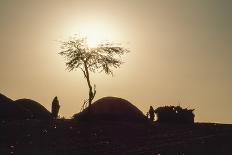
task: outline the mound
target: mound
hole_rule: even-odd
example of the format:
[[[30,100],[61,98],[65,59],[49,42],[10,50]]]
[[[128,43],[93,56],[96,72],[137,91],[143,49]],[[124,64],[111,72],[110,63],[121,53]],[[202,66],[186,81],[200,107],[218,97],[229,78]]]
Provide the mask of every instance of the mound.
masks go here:
[[[88,109],[86,109],[83,111],[79,113],[74,115],[74,119],[81,120],[100,120],[119,121],[130,121],[137,122],[145,121],[146,119],[142,112],[136,107],[128,101],[124,99],[115,97],[105,97],[98,100],[91,105],[91,112],[88,111]]]
[[[0,119],[8,120],[17,119],[23,119],[30,118],[31,114],[32,113],[28,110],[18,105],[14,104],[14,101],[7,97],[1,94],[0,95]]]
[[[28,99],[21,99],[14,101],[7,97],[1,94],[0,95],[0,119],[7,120],[12,120],[31,119],[49,119],[51,116],[50,112],[40,104],[38,102]]]
[[[9,103],[14,101],[4,95],[0,93],[0,104],[5,103]]]
[[[35,101],[28,99],[20,99],[15,101],[14,100],[14,104],[15,104],[24,108],[30,111],[31,113],[31,117],[29,118],[40,119],[49,119],[51,117],[51,113],[44,107],[39,103]]]

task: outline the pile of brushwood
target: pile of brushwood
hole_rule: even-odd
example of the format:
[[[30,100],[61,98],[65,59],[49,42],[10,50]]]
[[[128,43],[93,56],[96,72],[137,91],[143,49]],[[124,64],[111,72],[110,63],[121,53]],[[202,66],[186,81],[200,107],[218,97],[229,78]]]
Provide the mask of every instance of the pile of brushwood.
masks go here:
[[[163,107],[157,107],[159,108],[155,109],[155,112],[157,116],[157,121],[160,123],[194,123],[194,112],[193,114],[194,109],[191,109],[183,108],[179,106],[165,106]]]

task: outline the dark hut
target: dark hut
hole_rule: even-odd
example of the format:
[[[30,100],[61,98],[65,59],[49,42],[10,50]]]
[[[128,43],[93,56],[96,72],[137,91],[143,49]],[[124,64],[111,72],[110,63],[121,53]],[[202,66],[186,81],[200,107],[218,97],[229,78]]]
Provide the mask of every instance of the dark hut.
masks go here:
[[[0,94],[0,119],[3,120],[11,120],[20,119],[24,119],[31,118],[29,117],[33,114],[28,110],[26,109],[21,106],[14,103],[14,101],[7,97],[2,94]]]
[[[183,123],[187,124],[190,123],[194,123],[194,112],[193,114],[194,109],[188,109],[186,108],[184,109],[179,106],[166,106],[162,107],[158,107],[155,111],[155,112],[157,116],[157,122],[162,123]]]
[[[147,119],[146,118],[140,110],[135,106],[128,101],[124,99],[115,97],[105,97],[98,100],[91,105],[91,110],[89,113],[88,108],[79,113],[74,115],[73,118],[79,120],[98,120],[117,121],[122,121],[139,122],[144,121]]]
[[[3,120],[13,120],[32,119],[49,119],[51,116],[50,112],[39,103],[35,101],[28,99],[21,99],[14,101],[7,97],[1,94],[0,95],[0,119]]]
[[[0,93],[0,104],[13,102],[14,101],[4,95]]]
[[[30,99],[21,99],[14,101],[14,105],[15,104],[24,108],[30,111],[31,113],[31,114],[30,118],[35,119],[50,119],[51,117],[51,113],[44,107],[39,103]]]

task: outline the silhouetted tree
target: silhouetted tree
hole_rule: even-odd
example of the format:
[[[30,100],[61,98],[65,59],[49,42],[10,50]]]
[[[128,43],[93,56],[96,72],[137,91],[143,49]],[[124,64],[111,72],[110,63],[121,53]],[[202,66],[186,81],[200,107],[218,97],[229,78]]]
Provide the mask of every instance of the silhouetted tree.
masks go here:
[[[63,41],[61,47],[62,51],[58,53],[66,58],[66,65],[68,70],[71,71],[78,68],[82,70],[83,73],[85,78],[86,78],[89,90],[89,99],[84,102],[83,107],[88,101],[88,106],[90,110],[90,107],[93,99],[94,99],[96,92],[96,87],[94,84],[94,89],[90,81],[90,72],[103,71],[107,74],[109,74],[113,75],[113,72],[111,68],[119,68],[122,63],[120,56],[130,51],[124,48],[119,46],[114,46],[116,45],[112,43],[108,43],[100,44],[95,48],[92,48],[88,47],[86,38],[73,38],[68,41]]]

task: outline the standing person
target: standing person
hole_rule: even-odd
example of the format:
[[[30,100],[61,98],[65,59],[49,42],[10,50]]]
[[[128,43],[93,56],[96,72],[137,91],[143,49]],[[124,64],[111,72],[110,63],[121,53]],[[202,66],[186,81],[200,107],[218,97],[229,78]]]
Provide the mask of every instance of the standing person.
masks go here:
[[[148,121],[149,117],[149,112],[147,112],[146,114],[146,118]]]
[[[58,115],[60,107],[59,102],[57,96],[53,99],[52,104],[52,110],[51,108],[52,114],[52,116],[55,120],[58,116]]]
[[[151,105],[149,111],[150,119],[153,123],[154,119],[154,112],[155,112],[152,106]]]

